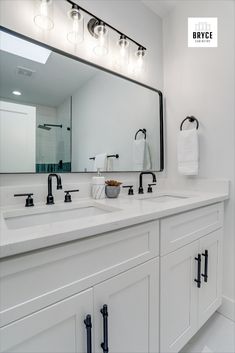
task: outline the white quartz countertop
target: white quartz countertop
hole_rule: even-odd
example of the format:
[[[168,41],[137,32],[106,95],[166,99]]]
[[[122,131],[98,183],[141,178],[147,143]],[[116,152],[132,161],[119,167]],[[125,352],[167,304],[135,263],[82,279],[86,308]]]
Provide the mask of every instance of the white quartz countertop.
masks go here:
[[[138,199],[138,196],[121,196],[117,199],[92,200],[88,198],[67,204],[63,202],[58,202],[54,205],[47,206],[43,204],[37,204],[31,208],[13,206],[0,209],[0,258],[2,258],[35,250],[68,242],[96,235],[141,223],[166,217],[172,215],[226,200],[229,194],[221,193],[191,192],[161,191],[161,193],[153,193],[151,197],[161,196],[162,195],[181,196],[186,198],[169,199],[169,201],[159,202],[155,202],[145,199]],[[23,215],[33,215],[38,212],[50,213],[60,209],[63,210],[82,206],[86,207],[86,205],[91,205],[109,209],[115,208],[115,211],[98,215],[65,220],[60,220],[56,222],[50,222],[43,224],[23,227],[15,229],[10,229],[7,224],[6,219],[6,215],[12,213]],[[146,194],[144,197],[151,196]]]

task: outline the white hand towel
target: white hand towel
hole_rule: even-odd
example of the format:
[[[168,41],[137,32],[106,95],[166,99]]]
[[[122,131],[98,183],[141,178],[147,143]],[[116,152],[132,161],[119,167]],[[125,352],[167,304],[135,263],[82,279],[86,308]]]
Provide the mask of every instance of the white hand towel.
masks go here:
[[[98,170],[102,171],[106,171],[107,163],[107,153],[102,153],[104,154],[99,154],[95,156],[94,169],[94,171],[98,171]]]
[[[147,141],[146,140],[145,147],[144,163],[144,170],[150,170],[152,167],[151,154],[149,145]]]
[[[133,170],[136,171],[142,171],[144,168],[145,153],[146,145],[146,140],[144,139],[140,139],[138,140],[134,140],[133,149]]]
[[[114,169],[114,158],[107,158],[106,169],[106,171],[113,171]]]
[[[179,132],[178,139],[178,172],[184,175],[198,175],[199,163],[199,145],[198,132],[195,128],[191,130],[184,130]]]

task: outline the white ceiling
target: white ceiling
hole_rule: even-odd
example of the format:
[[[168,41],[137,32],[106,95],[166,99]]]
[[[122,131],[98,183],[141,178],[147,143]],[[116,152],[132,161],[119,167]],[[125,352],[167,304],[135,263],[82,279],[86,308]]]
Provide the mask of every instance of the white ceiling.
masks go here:
[[[41,64],[31,60],[0,50],[0,75],[1,79],[0,88],[0,97],[29,104],[44,105],[44,106],[57,107],[67,98],[75,92],[100,70],[97,69],[66,57],[62,55],[52,52],[46,64]],[[18,74],[17,70],[18,66],[29,69],[33,71],[32,77],[23,76]],[[13,96],[11,92],[15,90],[22,92],[22,96]]]
[[[143,3],[159,16],[163,18],[164,17],[177,5],[177,1],[179,0],[142,0]]]

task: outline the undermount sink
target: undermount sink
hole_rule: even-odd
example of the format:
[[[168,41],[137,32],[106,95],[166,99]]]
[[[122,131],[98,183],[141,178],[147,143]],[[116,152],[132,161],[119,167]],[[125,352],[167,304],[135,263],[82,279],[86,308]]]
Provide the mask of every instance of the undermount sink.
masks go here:
[[[100,205],[91,202],[82,205],[56,206],[57,205],[50,206],[46,206],[36,209],[29,209],[22,211],[16,211],[6,212],[3,216],[5,220],[6,224],[9,229],[17,229],[29,227],[46,224],[51,224],[57,222],[61,222],[69,220],[74,220],[94,216],[105,214],[120,210],[117,208]]]
[[[148,195],[140,195],[136,197],[136,198],[140,200],[144,200],[156,203],[162,203],[176,201],[184,199],[188,199],[190,196],[177,195],[171,194],[167,194],[159,195],[152,194]]]

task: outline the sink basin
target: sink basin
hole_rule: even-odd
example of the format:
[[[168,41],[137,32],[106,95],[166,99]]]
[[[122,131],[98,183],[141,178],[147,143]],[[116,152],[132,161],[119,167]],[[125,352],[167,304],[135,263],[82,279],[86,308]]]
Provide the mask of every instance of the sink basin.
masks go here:
[[[175,195],[171,194],[157,195],[152,194],[150,195],[142,195],[135,197],[140,200],[144,200],[156,203],[162,203],[176,201],[189,198],[191,196]]]
[[[177,196],[163,195],[161,196],[155,197],[147,199],[149,201],[154,202],[158,202],[162,203],[167,202],[176,201],[180,199],[187,199],[188,197]]]
[[[93,203],[87,203],[82,205],[74,205],[70,207],[60,206],[47,206],[36,209],[31,209],[19,212],[19,211],[6,212],[3,216],[5,220],[6,224],[9,229],[16,229],[30,227],[38,225],[49,224],[57,222],[61,222],[69,220],[73,220],[105,214],[119,210],[118,208],[104,206]]]

